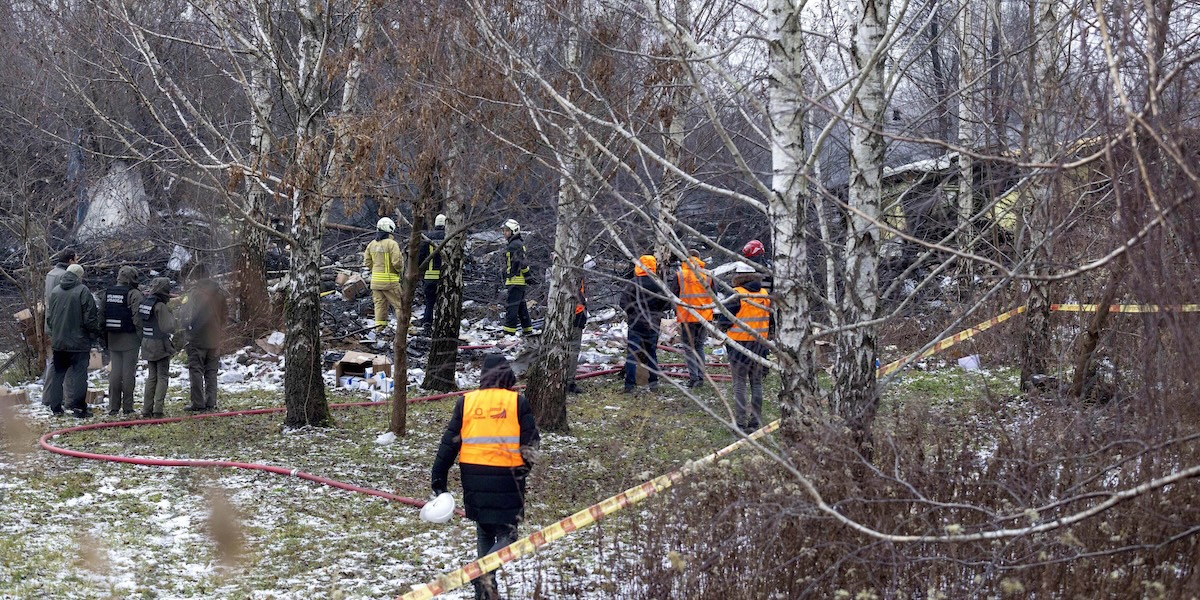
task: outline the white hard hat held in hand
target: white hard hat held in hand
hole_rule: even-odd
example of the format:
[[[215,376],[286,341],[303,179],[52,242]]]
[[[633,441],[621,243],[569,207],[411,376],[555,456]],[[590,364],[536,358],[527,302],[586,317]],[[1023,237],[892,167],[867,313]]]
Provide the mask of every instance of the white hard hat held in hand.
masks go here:
[[[448,492],[443,492],[426,503],[420,512],[420,518],[425,521],[433,523],[445,523],[449,521],[453,515],[455,507],[455,502],[453,496]]]

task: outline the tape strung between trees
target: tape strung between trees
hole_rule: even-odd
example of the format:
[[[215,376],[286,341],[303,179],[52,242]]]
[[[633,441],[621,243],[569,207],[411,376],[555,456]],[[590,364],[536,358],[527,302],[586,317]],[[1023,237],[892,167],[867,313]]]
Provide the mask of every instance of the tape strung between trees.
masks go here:
[[[589,526],[603,518],[646,499],[672,486],[707,465],[777,430],[782,421],[776,420],[744,438],[700,459],[687,462],[680,468],[609,497],[551,525],[518,540],[496,552],[489,554],[448,573],[442,574],[430,582],[413,586],[411,591],[398,597],[398,600],[426,600],[463,586],[474,579],[496,570],[504,564],[528,555],[570,533]],[[1020,306],[975,325],[938,342],[926,350],[890,363],[876,370],[877,377],[890,374],[915,361],[931,356],[1024,312],[1026,307]],[[1177,305],[1110,305],[1109,311],[1127,313],[1178,312],[1200,312],[1200,304]],[[1100,306],[1093,304],[1051,304],[1051,311],[1076,312],[1095,312]]]
[[[759,439],[778,429],[781,421],[777,420],[742,439],[700,459],[687,462],[680,468],[633,487],[590,506],[566,518],[518,540],[496,552],[489,554],[458,569],[441,575],[431,582],[414,586],[412,591],[400,596],[400,600],[425,600],[465,585],[472,580],[497,569],[504,564],[533,553],[539,548],[559,539],[570,533],[594,524],[598,520],[644,500],[674,485],[702,468],[739,449],[753,440]]]

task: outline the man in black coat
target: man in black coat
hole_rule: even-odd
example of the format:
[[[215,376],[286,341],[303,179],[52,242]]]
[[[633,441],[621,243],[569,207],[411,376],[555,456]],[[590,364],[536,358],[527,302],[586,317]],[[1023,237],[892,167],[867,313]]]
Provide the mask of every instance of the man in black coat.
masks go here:
[[[431,472],[431,486],[435,495],[447,492],[448,472],[455,459],[459,460],[466,517],[476,522],[478,557],[495,552],[515,541],[525,502],[525,480],[536,457],[540,438],[531,406],[524,396],[512,390],[517,379],[506,359],[494,353],[485,358],[479,390],[469,392],[457,401],[442,437]],[[494,574],[490,573],[475,580],[476,598],[494,599],[499,597]]]
[[[653,277],[657,270],[657,261],[653,255],[642,255],[635,269],[633,277],[622,295],[621,304],[627,319],[627,338],[624,377],[624,393],[631,393],[635,390],[638,362],[645,364],[649,374],[648,381],[651,391],[658,388],[659,374],[657,359],[657,349],[662,318],[671,305],[658,282]]]

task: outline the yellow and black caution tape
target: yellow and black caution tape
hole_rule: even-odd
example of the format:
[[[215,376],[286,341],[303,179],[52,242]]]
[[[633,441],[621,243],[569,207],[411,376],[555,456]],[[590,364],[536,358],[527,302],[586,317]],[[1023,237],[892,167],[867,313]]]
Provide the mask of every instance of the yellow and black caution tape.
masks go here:
[[[903,366],[933,355],[1009,319],[1025,311],[1025,305],[1008,311],[960,332],[938,342],[924,351],[900,359],[883,366],[877,369],[877,376],[885,376],[898,370]]]
[[[1200,304],[1164,305],[1148,305],[1121,304],[1108,306],[1109,312],[1122,313],[1147,313],[1170,312],[1200,312]],[[1077,312],[1097,312],[1101,305],[1094,304],[1051,304],[1050,311]]]
[[[497,569],[504,564],[533,553],[537,549],[563,537],[570,533],[587,527],[604,517],[640,502],[670,487],[701,468],[737,450],[752,440],[756,440],[778,429],[780,421],[776,420],[748,436],[709,455],[687,463],[682,467],[603,500],[494,552],[451,572],[440,575],[432,581],[413,587],[412,591],[400,596],[400,600],[425,600],[465,585],[470,581]]]
[[[472,580],[497,569],[504,564],[533,553],[538,549],[575,531],[588,527],[600,519],[644,500],[672,486],[699,469],[744,446],[751,440],[756,440],[778,429],[781,422],[776,420],[745,438],[695,461],[690,461],[680,468],[631,488],[595,504],[458,569],[441,575],[430,582],[412,587],[412,591],[400,596],[398,600],[426,600],[446,592],[463,586]],[[938,342],[926,350],[895,361],[877,369],[877,376],[888,375],[913,362],[933,355],[1026,311],[1026,306],[1020,306],[966,329]],[[1128,313],[1157,312],[1200,312],[1200,304],[1178,305],[1110,305],[1110,311]],[[1098,310],[1098,304],[1051,304],[1050,311],[1085,312]]]

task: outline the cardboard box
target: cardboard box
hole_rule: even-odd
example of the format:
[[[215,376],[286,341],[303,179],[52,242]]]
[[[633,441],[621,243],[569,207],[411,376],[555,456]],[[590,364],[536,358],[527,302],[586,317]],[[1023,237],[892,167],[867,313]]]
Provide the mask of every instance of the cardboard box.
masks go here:
[[[341,386],[343,377],[353,377],[366,379],[376,372],[386,368],[390,372],[392,361],[387,356],[376,354],[353,351],[349,351],[339,361],[334,364],[335,375]]]
[[[336,274],[335,281],[336,285],[340,287],[344,286],[349,280],[352,274],[350,271],[338,270]]]
[[[19,404],[28,404],[28,398],[26,390],[22,389],[11,389],[0,385],[0,407],[13,406]]]
[[[279,355],[282,351],[285,338],[283,332],[274,332],[266,337],[256,340],[256,345],[265,352],[271,355],[275,356]]]
[[[367,284],[359,274],[352,274],[342,286],[342,298],[347,301],[355,299],[367,289]]]
[[[105,397],[107,392],[103,389],[89,388],[87,392],[86,399],[87,404],[91,405],[94,404],[100,404]]]

